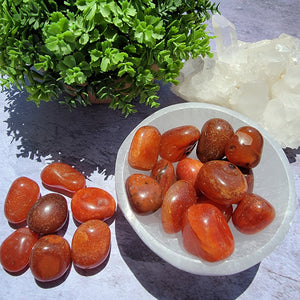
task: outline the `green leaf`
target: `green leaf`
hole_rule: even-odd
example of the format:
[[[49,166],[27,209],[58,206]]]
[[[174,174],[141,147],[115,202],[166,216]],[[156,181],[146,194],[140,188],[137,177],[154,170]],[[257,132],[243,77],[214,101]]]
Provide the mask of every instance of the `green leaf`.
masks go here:
[[[89,39],[89,35],[86,33],[85,33],[82,35],[81,36],[79,40],[79,43],[82,45],[84,45],[88,43]]]
[[[67,67],[72,68],[76,66],[76,61],[74,56],[72,55],[67,55],[69,56],[65,56],[63,60],[64,63]]]
[[[103,57],[101,63],[101,65],[100,66],[102,71],[105,72],[109,69],[110,59],[107,57]]]
[[[50,56],[48,55],[39,55],[39,59],[37,63],[34,64],[34,67],[38,70],[44,69],[42,70],[46,71],[50,68],[52,69],[54,65],[54,64]]]
[[[184,59],[191,57],[206,56],[211,57],[210,46],[210,33],[206,31],[207,21],[213,13],[218,13],[219,4],[207,0],[197,1],[177,0],[155,1],[139,0],[135,1],[91,0],[65,0],[61,1],[49,0],[34,1],[30,0],[3,0],[0,9],[0,82],[2,86],[14,85],[20,89],[28,84],[29,99],[38,104],[42,101],[48,101],[53,98],[57,98],[64,89],[64,84],[68,84],[75,88],[75,92],[68,99],[60,100],[71,108],[77,105],[87,105],[88,85],[99,94],[99,98],[108,97],[112,99],[110,108],[119,109],[126,115],[135,111],[134,100],[140,94],[141,102],[154,108],[158,105],[157,96],[159,85],[153,81],[153,76],[165,83],[175,83]],[[126,88],[126,95],[120,92],[121,83],[116,83],[117,77],[123,77],[130,86]],[[37,71],[43,69],[43,76],[33,71],[34,67]],[[158,70],[151,69],[154,63],[158,66]]]
[[[98,61],[102,56],[103,55],[102,51],[96,50],[98,49],[94,49],[90,51],[91,62],[93,63]]]

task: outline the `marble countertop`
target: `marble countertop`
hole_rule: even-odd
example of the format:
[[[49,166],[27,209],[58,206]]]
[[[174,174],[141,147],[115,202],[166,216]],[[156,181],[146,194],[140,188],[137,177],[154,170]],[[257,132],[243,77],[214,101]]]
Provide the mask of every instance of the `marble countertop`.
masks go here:
[[[0,268],[0,299],[107,299],[111,298],[124,299],[209,299],[300,299],[300,209],[299,205],[300,191],[300,148],[287,151],[294,176],[298,203],[296,213],[290,229],[282,244],[260,263],[236,275],[214,277],[193,275],[179,270],[165,262],[144,245],[119,210],[110,224],[112,235],[111,253],[105,264],[93,271],[79,272],[73,268],[60,280],[45,284],[36,282],[29,269],[15,277]],[[101,105],[78,109],[72,112],[55,102],[41,104],[38,109],[33,103],[26,101],[26,93],[13,88],[0,93],[0,152],[2,165],[0,179],[0,204],[2,208],[9,187],[14,179],[20,176],[27,176],[39,183],[43,195],[48,191],[41,186],[40,172],[48,163],[59,160],[73,165],[87,177],[87,186],[97,186],[106,190],[116,198],[114,183],[114,168],[118,149],[125,138],[134,127],[155,110],[138,104],[138,113],[125,119],[120,112],[108,109],[106,105]],[[300,0],[281,1],[257,0],[223,0],[220,5],[221,13],[235,25],[239,40],[253,42],[263,39],[272,39],[278,37],[283,32],[300,38]],[[160,87],[161,108],[171,104],[185,102],[172,93],[169,85]],[[9,226],[4,216],[4,211],[0,208],[0,243],[14,230]],[[70,243],[76,227],[73,220],[69,220],[65,237]]]

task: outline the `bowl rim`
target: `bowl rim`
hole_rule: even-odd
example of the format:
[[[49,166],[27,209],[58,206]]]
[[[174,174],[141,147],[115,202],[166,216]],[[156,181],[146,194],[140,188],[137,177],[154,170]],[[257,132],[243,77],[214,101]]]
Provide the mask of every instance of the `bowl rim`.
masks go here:
[[[126,219],[142,241],[155,253],[167,262],[179,269],[193,274],[200,275],[218,276],[223,275],[232,275],[243,271],[255,265],[260,262],[278,247],[284,239],[290,227],[294,217],[297,205],[296,196],[296,191],[294,177],[290,165],[284,152],[280,146],[271,136],[267,131],[255,122],[242,114],[221,106],[212,104],[191,102],[174,104],[161,109],[148,116],[136,126],[124,140],[118,152],[115,167],[115,187],[118,205],[122,211]],[[135,214],[130,207],[126,193],[125,184],[126,179],[123,175],[123,168],[119,168],[126,163],[128,150],[125,146],[131,141],[137,129],[148,124],[154,120],[162,116],[166,113],[170,113],[174,111],[189,109],[191,108],[202,109],[212,109],[227,114],[240,120],[258,129],[266,140],[268,141],[278,156],[283,166],[288,182],[288,190],[289,192],[288,203],[284,217],[281,224],[272,237],[263,247],[264,253],[259,252],[246,263],[242,269],[239,265],[239,259],[233,263],[224,261],[213,263],[207,263],[199,259],[205,267],[198,270],[191,271],[189,267],[195,262],[190,260],[189,257],[183,255],[167,247],[154,238],[146,229],[141,226]],[[219,263],[231,263],[230,272],[220,271],[218,267]],[[178,259],[172,260],[168,259],[172,255]],[[186,264],[183,267],[180,259],[184,260]],[[125,195],[127,203],[121,200]],[[164,251],[160,251],[163,246]]]

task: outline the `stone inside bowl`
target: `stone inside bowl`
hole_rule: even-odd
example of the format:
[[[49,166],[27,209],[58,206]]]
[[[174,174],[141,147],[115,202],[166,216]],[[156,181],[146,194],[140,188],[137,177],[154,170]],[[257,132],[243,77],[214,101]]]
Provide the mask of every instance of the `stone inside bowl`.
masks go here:
[[[246,117],[223,107],[207,104],[191,102],[173,105],[158,111],[144,120],[130,133],[121,146],[117,156],[115,177],[118,204],[130,224],[138,235],[148,247],[167,262],[180,269],[194,274],[205,275],[228,275],[238,273],[255,265],[272,252],[283,240],[289,228],[296,209],[296,194],[293,176],[287,158],[278,144],[270,137],[268,133]],[[245,235],[238,232],[230,220],[229,225],[235,238],[235,251],[228,259],[213,263],[206,262],[188,253],[183,247],[180,233],[171,235],[164,233],[160,220],[160,211],[147,216],[141,216],[134,213],[128,201],[125,186],[125,181],[130,174],[142,172],[129,167],[127,160],[128,150],[134,134],[138,127],[146,125],[152,125],[157,127],[161,133],[171,128],[183,125],[194,125],[200,129],[206,120],[216,117],[228,120],[235,130],[244,125],[254,126],[261,132],[264,138],[264,148],[260,164],[254,170],[254,192],[268,200],[275,208],[276,216],[272,224],[258,234],[252,235]],[[190,156],[196,158],[195,149]]]

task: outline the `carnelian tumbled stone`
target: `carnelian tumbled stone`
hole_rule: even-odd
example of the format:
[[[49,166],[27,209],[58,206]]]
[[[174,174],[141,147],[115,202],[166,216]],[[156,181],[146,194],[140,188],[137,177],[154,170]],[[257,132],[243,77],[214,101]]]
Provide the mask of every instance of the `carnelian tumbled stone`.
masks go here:
[[[197,178],[197,184],[199,189],[205,196],[213,201],[224,205],[235,204],[242,200],[245,195],[247,191],[247,182],[244,176],[237,166],[227,161],[218,160],[215,160],[204,163],[200,169]]]
[[[209,199],[205,196],[203,194],[198,197],[198,203],[206,203],[211,204],[215,206],[221,211],[225,218],[228,223],[230,219],[232,217],[233,211],[233,205],[229,204],[230,205],[224,205],[213,201]]]
[[[179,232],[182,228],[182,224],[183,216],[187,208],[197,203],[197,197],[196,192],[193,186],[190,182],[183,180],[178,180],[170,187],[163,198],[163,202],[161,208],[161,219],[163,228],[165,232],[169,234]]]
[[[173,164],[167,160],[163,159],[159,159],[151,171],[150,177],[151,177],[158,181],[162,189],[162,191],[163,197],[169,188],[176,180],[175,170]]]
[[[29,265],[32,273],[36,280],[43,282],[53,281],[63,276],[70,266],[71,264],[71,250],[69,245],[67,241],[62,237],[58,235],[47,235],[40,238],[36,243],[32,249],[30,259]]]
[[[228,160],[233,163],[240,167],[249,168],[253,168],[257,166],[260,161],[262,153],[263,147],[263,138],[260,132],[256,128],[249,126],[245,126],[240,128],[232,135],[225,148],[225,154]]]
[[[72,260],[74,265],[82,269],[91,269],[96,267],[103,263],[107,257],[109,253],[111,241],[111,233],[108,225],[104,222],[100,220],[89,220],[78,227],[73,236],[71,247]]]
[[[200,169],[203,165],[204,164],[200,161],[192,158],[187,157],[179,161],[176,167],[176,175],[178,180],[185,180],[191,183],[195,188],[197,193],[199,194],[199,192],[198,187],[196,183],[198,174]]]
[[[128,156],[128,162],[131,167],[136,169],[143,170],[151,170],[154,166],[158,158],[161,136],[159,131],[156,127],[147,125],[149,126],[144,126],[139,128],[136,132],[132,140],[129,151]]]
[[[29,262],[31,250],[34,245],[38,240],[38,234],[34,233],[28,227],[24,227],[18,229],[6,238],[1,245],[0,252],[0,258],[1,264],[4,269],[10,272],[17,272],[21,271],[26,268]]]
[[[214,262],[222,260],[230,256],[234,250],[234,239],[226,220],[218,208],[213,205],[205,203],[201,203],[192,206],[188,208],[184,217],[182,235],[184,248],[190,253],[203,259],[210,262]]]
[[[275,216],[275,210],[273,206],[266,200],[260,196],[252,193],[248,193],[238,205],[234,212],[232,217],[232,221],[235,227],[241,232],[245,234],[254,234],[261,231],[265,228],[274,220]]]
[[[247,193],[252,193],[254,188],[254,174],[252,169],[250,168],[241,168],[241,167],[239,168],[245,177],[245,178],[247,182],[248,190],[247,188]]]
[[[196,150],[197,156],[200,161],[204,163],[211,160],[215,160],[222,159],[225,154],[225,147],[230,138],[234,133],[233,129],[229,122],[223,119],[219,118],[213,118],[205,122],[201,130],[201,134]]]
[[[28,213],[27,220],[28,227],[33,231],[40,234],[48,234],[56,232],[63,227],[67,219],[68,215],[68,209],[67,202],[64,196],[57,193],[50,193],[43,196],[33,205]]]
[[[94,187],[86,187],[76,192],[73,196],[71,202],[71,208],[74,218],[78,221],[82,223],[88,220],[95,219],[104,220],[109,218],[113,216],[115,212],[116,208],[116,203],[113,197],[106,191],[102,189]]]
[[[175,127],[163,133],[161,137],[160,151],[159,153],[161,157],[168,160],[172,162],[176,162],[188,156],[196,145],[197,142],[200,137],[200,131],[195,126],[189,125],[185,125],[183,126]]]
[[[134,211],[140,214],[148,214],[153,212],[157,210],[161,207],[162,201],[162,189],[158,181],[151,177],[143,174],[131,174],[127,179],[125,184],[129,202]]]
[[[40,188],[36,182],[26,177],[18,177],[12,184],[9,190],[5,200],[4,209],[5,215],[7,219],[10,223],[21,223],[25,221],[28,213],[33,204],[37,201],[40,196]]]
[[[41,173],[41,179],[44,186],[48,189],[55,192],[59,192],[69,197],[72,197],[74,193],[80,189],[85,187],[86,183],[85,177],[81,173],[71,166],[67,164],[59,162],[54,162],[44,168]]]

